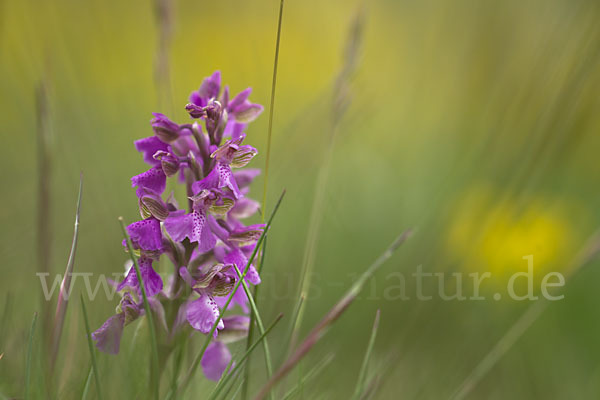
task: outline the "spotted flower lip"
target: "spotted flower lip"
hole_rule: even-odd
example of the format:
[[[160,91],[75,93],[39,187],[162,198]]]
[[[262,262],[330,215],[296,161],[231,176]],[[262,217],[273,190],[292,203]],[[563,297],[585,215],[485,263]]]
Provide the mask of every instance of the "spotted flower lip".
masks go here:
[[[187,320],[193,328],[208,334],[219,317],[220,313],[218,305],[213,297],[216,295],[225,295],[225,292],[217,292],[217,289],[220,285],[225,284],[232,288],[235,280],[226,275],[221,272],[224,266],[214,266],[197,280],[193,279],[186,267],[180,267],[179,273],[183,280],[193,288],[194,292],[198,293],[199,297],[195,300],[187,304],[186,313]],[[215,338],[217,335],[217,331],[224,328],[224,322],[220,320],[214,332]]]
[[[162,113],[154,113],[150,123],[153,135],[134,141],[135,149],[140,153],[148,168],[130,179],[135,190],[141,219],[126,226],[139,267],[140,279],[135,268],[129,268],[121,282],[114,284],[122,298],[115,314],[109,317],[92,335],[95,344],[102,352],[118,354],[124,327],[145,314],[142,302],[142,285],[158,322],[167,332],[163,346],[172,345],[174,336],[185,330],[187,334],[209,334],[213,329],[214,340],[206,350],[200,363],[207,379],[218,380],[232,359],[227,344],[244,338],[248,333],[249,319],[246,315],[229,315],[230,311],[239,308],[245,314],[249,312],[247,295],[237,283],[240,278],[235,269],[246,270],[245,282],[253,286],[261,283],[260,275],[248,259],[264,229],[264,224],[246,226],[241,220],[252,216],[260,209],[260,203],[248,197],[252,182],[260,170],[245,168],[259,152],[246,142],[246,128],[263,112],[263,106],[250,102],[251,88],[230,97],[229,87],[221,85],[221,73],[217,71],[203,80],[198,90],[191,94],[185,108],[193,122],[178,124]],[[171,270],[164,282],[158,269],[166,266],[160,261],[164,255],[171,261]],[[186,188],[165,196],[168,179]],[[220,315],[229,296],[233,296],[225,315]],[[186,193],[178,203],[174,193]]]
[[[131,178],[132,186],[138,188],[136,192],[138,197],[143,193],[142,189],[148,189],[155,192],[159,194],[163,193],[166,187],[166,176],[161,166],[158,165],[141,174],[135,176]]]

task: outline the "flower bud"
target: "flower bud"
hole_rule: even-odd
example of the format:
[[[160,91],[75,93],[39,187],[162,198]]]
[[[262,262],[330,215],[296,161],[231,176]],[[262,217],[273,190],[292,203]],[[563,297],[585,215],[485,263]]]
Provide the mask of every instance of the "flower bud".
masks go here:
[[[206,112],[204,108],[193,103],[188,103],[185,107],[186,110],[192,118],[198,119],[199,118],[206,117]]]
[[[170,143],[176,140],[179,136],[179,125],[178,125],[171,121],[165,116],[159,113],[154,113],[155,118],[151,120],[152,127],[156,136],[165,143]]]

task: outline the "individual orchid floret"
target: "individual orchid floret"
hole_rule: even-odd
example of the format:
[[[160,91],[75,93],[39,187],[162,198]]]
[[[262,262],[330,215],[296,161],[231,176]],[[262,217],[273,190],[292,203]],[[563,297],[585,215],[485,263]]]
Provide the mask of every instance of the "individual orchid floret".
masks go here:
[[[247,168],[242,170],[237,170],[233,172],[234,177],[240,189],[247,188],[258,175],[260,175],[260,169]]]
[[[253,89],[248,88],[236,95],[233,99],[229,100],[229,90],[226,86],[220,99],[220,103],[235,120],[240,123],[247,123],[252,121],[258,117],[263,110],[262,105],[251,103],[248,99]],[[204,80],[199,90],[190,94],[190,104],[187,106],[196,106],[194,109],[198,110],[209,105],[211,101],[218,99],[221,85],[221,76],[220,71],[216,71],[212,76]]]
[[[225,263],[235,264],[242,274],[248,263],[248,257],[254,248],[254,244],[249,246],[245,246],[241,248],[235,247],[229,249],[220,260]],[[254,285],[260,284],[261,280],[259,275],[253,264],[250,264],[246,273],[245,280]],[[231,269],[230,273],[237,276],[235,269]]]
[[[219,96],[221,85],[221,76],[218,70],[210,77],[205,79],[198,91],[194,92],[190,95],[190,103],[186,105],[186,109],[192,118],[202,118],[211,119],[211,115],[208,107],[218,101],[218,113],[213,112],[212,116],[213,120],[211,124],[214,128],[218,126],[213,121],[217,121],[224,127],[221,136],[229,136],[233,139],[239,137],[246,127],[248,123],[254,121],[262,112],[264,108],[259,104],[251,103],[248,99],[252,89],[248,88],[236,95],[233,99],[229,100],[229,89],[226,85],[220,98]]]
[[[160,227],[160,221],[152,216],[143,220],[135,222],[127,226],[127,232],[131,239],[132,243],[135,248],[147,251],[156,251],[160,252],[163,248],[162,243],[162,235]]]
[[[253,147],[249,145],[243,145],[241,144],[245,138],[245,134],[236,139],[229,140],[223,145],[218,148],[211,154],[211,158],[215,159],[220,163],[228,164],[234,168],[241,168],[247,165],[259,152]]]
[[[215,71],[211,76],[204,79],[198,91],[193,92],[190,96],[190,102],[198,106],[204,107],[208,104],[211,99],[216,99],[219,95],[221,84],[221,75],[220,71]]]
[[[159,150],[154,154],[153,158],[159,161],[164,173],[166,177],[170,177],[177,174],[180,170],[181,164],[180,158],[168,151]]]
[[[162,141],[156,136],[151,136],[135,141],[134,143],[136,150],[143,153],[144,161],[152,166],[160,165],[160,161],[155,159],[153,156],[159,151],[168,151],[168,144]]]
[[[208,334],[219,317],[220,311],[217,303],[214,299],[215,296],[226,296],[232,289],[235,284],[236,279],[225,274],[232,267],[221,264],[217,264],[210,267],[208,271],[197,274],[197,279],[189,273],[186,267],[181,267],[179,273],[182,278],[194,291],[200,295],[197,299],[191,302],[186,305],[186,316],[188,321],[193,328]],[[217,331],[224,328],[224,323],[220,319],[214,332],[215,338],[217,335]]]
[[[234,140],[229,140],[223,145],[218,148],[211,154],[211,158],[216,159],[217,162],[213,170],[203,179],[193,184],[192,189],[195,193],[208,189],[217,188],[229,188],[237,199],[243,196],[234,177],[231,168],[240,168],[248,164],[253,157],[257,154],[257,150],[251,146],[241,144],[245,136],[242,136]]]
[[[136,304],[129,293],[125,293],[122,298],[117,310],[117,314],[110,317],[99,329],[92,333],[92,338],[95,342],[97,347],[102,351],[111,354],[117,354],[119,351],[121,338],[124,326],[134,321],[144,312],[141,304]]]
[[[209,379],[217,382],[221,377],[227,366],[231,361],[232,356],[226,344],[238,341],[246,337],[248,332],[250,321],[250,317],[239,315],[223,318],[224,328],[220,331],[218,339],[211,342],[203,356],[201,364],[204,375]]]
[[[234,206],[229,210],[227,222],[232,222],[250,217],[256,213],[260,208],[260,203],[255,200],[251,199],[247,197],[243,197],[238,199]],[[242,189],[242,193],[244,192]]]
[[[215,381],[219,381],[228,364],[231,362],[232,354],[223,342],[215,340],[208,345],[201,361],[201,365],[204,375],[209,379]]]
[[[263,112],[263,106],[259,104],[254,104],[247,100],[252,90],[250,87],[241,92],[229,102],[225,104],[228,114],[234,120],[239,123],[245,124],[253,121]]]
[[[143,193],[142,189],[148,189],[157,193],[158,194],[162,194],[166,187],[166,176],[160,164],[156,166],[141,174],[135,176],[131,178],[132,186],[138,188],[136,192],[139,198],[141,193]]]
[[[203,190],[196,195],[190,198],[193,204],[191,213],[187,213],[183,210],[178,210],[170,213],[165,220],[164,225],[167,232],[175,242],[180,242],[187,238],[193,243],[198,243],[198,251],[205,252],[211,250],[216,243],[216,239],[213,234],[208,223],[208,211],[220,214],[225,213],[233,206],[231,198],[219,190],[213,189],[210,190]]]
[[[163,282],[159,274],[152,268],[152,259],[147,257],[141,257],[138,261],[141,276],[147,296],[150,297],[155,295],[162,291],[163,287]],[[117,290],[120,291],[126,288],[130,288],[135,290],[141,295],[136,269],[132,266],[127,273],[126,278],[117,286]]]
[[[152,113],[156,117],[151,120],[152,127],[155,134],[162,142],[167,143],[171,143],[179,138],[179,133],[180,129],[179,125],[175,123],[170,120],[164,115],[160,113]]]

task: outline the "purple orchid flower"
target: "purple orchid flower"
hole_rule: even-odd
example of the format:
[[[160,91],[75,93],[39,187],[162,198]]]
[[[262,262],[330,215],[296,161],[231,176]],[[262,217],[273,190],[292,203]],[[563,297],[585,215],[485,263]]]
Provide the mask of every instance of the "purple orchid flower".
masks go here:
[[[186,316],[188,321],[193,328],[204,333],[209,333],[212,327],[220,316],[219,306],[215,300],[215,296],[226,296],[234,286],[236,281],[235,277],[228,276],[225,272],[231,268],[231,265],[217,264],[210,267],[204,272],[196,272],[197,279],[191,275],[186,267],[181,267],[178,272],[182,278],[199,296],[196,300],[189,302],[186,306]],[[224,329],[224,322],[220,319],[214,332],[215,338],[219,329]]]
[[[92,333],[92,338],[95,342],[97,347],[102,351],[111,354],[118,354],[119,351],[121,338],[124,326],[136,320],[140,315],[144,313],[143,306],[135,302],[129,293],[125,293],[122,298],[116,314],[107,319],[103,325],[99,329]]]
[[[141,276],[147,296],[154,296],[162,291],[163,287],[163,282],[159,274],[152,268],[152,259],[146,257],[142,257],[138,261]],[[117,290],[120,291],[128,287],[134,289],[141,295],[141,291],[136,271],[134,267],[131,267],[127,273],[126,278],[117,286]]]
[[[187,238],[193,243],[198,242],[198,251],[206,252],[212,249],[216,243],[216,239],[211,230],[207,222],[209,218],[208,212],[218,213],[227,212],[233,205],[233,198],[222,191],[217,189],[201,190],[197,195],[190,198],[193,204],[191,213],[187,213],[183,210],[172,211],[165,220],[164,226],[167,232],[174,241],[180,242]]]
[[[202,190],[216,188],[229,188],[237,199],[243,196],[233,175],[231,168],[240,168],[246,166],[258,152],[254,147],[247,145],[240,145],[246,136],[243,135],[236,139],[229,140],[222,146],[218,148],[209,156],[217,161],[215,168],[203,179],[197,182],[192,185],[192,189],[196,194]]]
[[[134,248],[152,252],[152,251],[159,252],[163,249],[162,240],[162,235],[160,227],[160,221],[152,216],[143,220],[135,222],[127,226],[127,232],[131,239]],[[125,239],[122,244],[126,246]]]
[[[190,95],[188,107],[197,113],[202,109],[207,107],[216,100],[219,100],[220,104],[237,123],[246,124],[256,119],[262,112],[264,108],[258,104],[251,103],[248,99],[253,89],[248,88],[236,95],[233,99],[229,100],[229,87],[225,86],[222,97],[218,98],[221,87],[221,75],[220,71],[215,71],[213,75],[205,79],[199,89]],[[199,118],[206,115],[201,115],[194,118]]]
[[[220,332],[218,340],[213,340],[206,350],[201,361],[201,365],[204,374],[209,380],[218,381],[231,361],[232,356],[226,344],[241,340],[247,336],[250,320],[248,316],[237,316],[228,317],[223,319],[224,327]]]
[[[169,346],[185,330],[208,334],[216,322],[215,339],[207,349],[201,361],[202,368],[207,379],[218,380],[232,357],[226,344],[247,336],[249,317],[241,315],[219,317],[229,295],[233,298],[228,308],[240,307],[245,314],[249,311],[245,291],[240,287],[231,295],[238,277],[233,264],[242,272],[248,265],[245,282],[257,286],[261,281],[255,266],[247,262],[265,225],[245,225],[242,220],[255,214],[260,208],[259,203],[247,197],[252,181],[261,171],[254,169],[243,169],[257,153],[256,148],[244,144],[246,127],[263,111],[263,106],[249,102],[251,89],[246,89],[230,99],[228,86],[221,86],[221,75],[219,70],[203,81],[199,89],[191,94],[186,110],[194,120],[192,124],[177,124],[161,113],[155,113],[150,121],[153,135],[133,142],[149,166],[148,170],[131,178],[132,187],[136,189],[141,220],[126,227],[135,252],[139,254],[140,284],[135,268],[129,268],[123,281],[115,285],[122,298],[116,314],[107,319],[92,335],[99,350],[113,354],[118,353],[124,327],[144,314],[141,300],[141,283],[147,293],[150,306],[167,333],[161,346]],[[180,208],[173,194],[163,199],[168,177],[186,186],[188,209]],[[165,254],[173,265],[173,271],[164,282],[153,267],[153,262],[158,260]],[[168,302],[177,302],[177,307],[162,307]]]

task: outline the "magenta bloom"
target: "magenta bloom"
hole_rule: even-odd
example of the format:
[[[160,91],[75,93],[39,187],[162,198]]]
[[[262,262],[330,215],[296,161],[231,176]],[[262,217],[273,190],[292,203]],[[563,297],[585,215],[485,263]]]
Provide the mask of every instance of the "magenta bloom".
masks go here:
[[[148,258],[142,257],[138,262],[141,276],[147,296],[153,296],[159,293],[163,288],[163,283],[161,278],[152,267],[152,260]],[[132,288],[139,292],[141,297],[141,291],[135,267],[131,267],[128,272],[126,278],[117,286],[117,290],[120,291],[126,288]]]
[[[203,80],[199,89],[192,93],[185,108],[192,118],[192,123],[178,124],[161,113],[154,113],[150,123],[153,135],[135,141],[134,146],[150,169],[131,177],[132,187],[136,189],[137,202],[141,218],[126,227],[139,265],[141,283],[134,268],[130,268],[116,287],[122,298],[115,315],[110,317],[92,334],[97,347],[106,353],[117,354],[125,326],[144,314],[141,289],[142,283],[158,323],[167,333],[158,336],[165,341],[159,345],[167,350],[182,331],[187,331],[183,337],[193,334],[208,334],[214,328],[214,340],[207,349],[201,361],[202,368],[207,379],[218,380],[232,357],[226,343],[245,338],[250,320],[244,315],[220,316],[228,297],[233,296],[228,309],[240,308],[244,313],[248,312],[247,298],[242,286],[231,293],[239,278],[234,267],[242,271],[247,267],[246,284],[256,285],[261,282],[259,274],[249,258],[264,230],[264,225],[246,225],[241,221],[255,214],[261,208],[258,202],[247,197],[252,181],[261,172],[256,169],[244,169],[258,153],[255,148],[245,143],[247,125],[261,114],[263,107],[250,101],[250,87],[230,99],[228,86],[221,86],[221,75],[219,70]],[[174,192],[181,197],[178,202],[174,193],[165,193],[168,179],[185,187]],[[165,268],[164,255],[170,262],[168,277],[163,281],[157,269]]]
[[[117,354],[119,351],[121,338],[124,326],[138,318],[143,312],[143,306],[140,304],[136,304],[129,293],[125,293],[118,308],[120,311],[115,315],[109,318],[99,329],[92,333],[92,339],[96,342],[96,346],[101,350],[110,354]]]
[[[201,361],[202,370],[207,378],[214,381],[218,381],[221,377],[224,371],[231,360],[231,353],[225,344],[219,341],[212,341],[209,345],[204,354]]]

